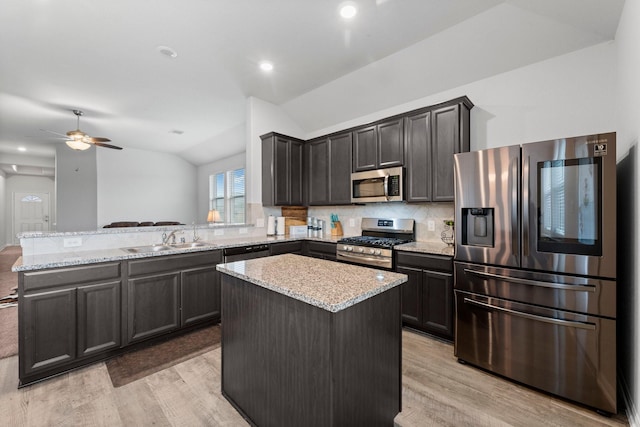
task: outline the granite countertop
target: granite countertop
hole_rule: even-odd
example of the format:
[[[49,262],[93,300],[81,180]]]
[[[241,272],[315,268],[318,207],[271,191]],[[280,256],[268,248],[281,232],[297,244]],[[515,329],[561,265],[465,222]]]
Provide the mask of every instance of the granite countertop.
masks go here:
[[[395,246],[394,249],[399,251],[414,252],[437,255],[454,256],[454,247],[448,245],[442,242],[432,241],[434,242],[413,242]]]
[[[206,245],[192,248],[178,248],[155,252],[144,252],[132,253],[127,251],[125,247],[95,250],[89,250],[73,252],[38,254],[20,257],[12,267],[13,272],[33,271],[63,267],[124,260],[145,258],[195,252],[209,251],[219,249],[257,244],[265,244],[301,240],[310,240],[334,243],[344,236],[328,236],[320,238],[301,236],[268,236],[248,236],[220,239],[213,242],[202,242]]]
[[[217,265],[217,270],[251,283],[335,313],[401,284],[407,281],[407,275],[341,263],[337,269],[337,262],[317,259],[293,254],[285,254],[268,257]]]

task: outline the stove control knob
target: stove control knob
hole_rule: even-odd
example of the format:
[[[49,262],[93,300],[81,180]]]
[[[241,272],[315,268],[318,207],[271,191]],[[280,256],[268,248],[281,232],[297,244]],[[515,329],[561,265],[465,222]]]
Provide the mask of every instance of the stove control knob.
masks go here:
[[[377,254],[375,253],[380,251],[378,251],[373,249],[369,249],[369,253],[372,254]]]
[[[349,251],[353,251],[353,247],[351,246],[349,246],[345,248],[347,249],[345,250]]]
[[[375,250],[375,255],[381,255],[381,250]]]
[[[364,248],[358,248],[358,252],[363,253],[364,252]]]

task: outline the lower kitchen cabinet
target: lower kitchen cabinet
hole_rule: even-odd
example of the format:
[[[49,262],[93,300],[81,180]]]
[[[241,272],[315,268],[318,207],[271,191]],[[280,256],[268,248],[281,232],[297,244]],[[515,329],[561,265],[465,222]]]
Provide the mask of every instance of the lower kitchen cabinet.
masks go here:
[[[270,256],[276,255],[290,253],[302,255],[303,253],[303,241],[299,240],[300,241],[282,242],[274,243],[270,244]]]
[[[46,270],[19,274],[19,376],[21,384],[29,383],[85,363],[83,361],[119,348],[121,344],[121,284],[120,263],[107,263],[96,265]]]
[[[453,340],[454,326],[453,257],[446,256],[397,251],[396,272],[408,275],[408,281],[402,285],[402,318],[405,325],[440,337],[449,340]]]
[[[336,250],[337,244],[329,242],[323,242],[310,240],[305,242],[305,245],[303,255],[317,258],[335,261],[337,260],[336,254]]]
[[[121,300],[121,280],[111,282],[77,287],[77,353],[79,357],[91,356],[109,350],[119,348],[121,344],[121,312],[120,308]]]
[[[181,273],[181,292],[180,296],[181,300],[180,323],[182,326],[186,326],[215,318],[219,320],[221,315],[221,287],[220,280],[221,274],[217,272],[215,264],[210,266],[186,270]]]
[[[157,335],[175,330],[179,327],[179,271],[167,274],[147,276],[128,280],[128,296],[127,300],[128,308],[128,342],[139,341]]]
[[[128,262],[127,305],[127,343],[132,343],[180,329],[195,324],[207,321],[220,319],[220,273],[215,270],[215,264],[222,262],[222,254],[220,250],[187,254],[147,258]]]

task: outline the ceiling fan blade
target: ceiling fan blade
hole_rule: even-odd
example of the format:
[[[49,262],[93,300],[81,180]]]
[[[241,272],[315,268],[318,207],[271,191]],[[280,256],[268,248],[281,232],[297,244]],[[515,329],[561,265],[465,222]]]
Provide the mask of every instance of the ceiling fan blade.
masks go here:
[[[91,143],[97,146],[114,149],[118,150],[122,150],[122,147],[120,147],[113,145],[100,142],[97,142],[91,141]]]
[[[70,138],[66,135],[55,132],[48,130],[44,129],[40,129],[41,131],[53,134],[66,139],[68,139]]]
[[[111,140],[107,138],[101,137],[87,137],[90,141],[91,142],[110,142]]]

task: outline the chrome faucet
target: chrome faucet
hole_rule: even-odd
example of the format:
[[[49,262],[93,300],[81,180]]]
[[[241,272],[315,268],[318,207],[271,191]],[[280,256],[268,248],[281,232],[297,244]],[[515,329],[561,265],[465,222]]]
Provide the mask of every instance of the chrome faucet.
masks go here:
[[[196,242],[201,239],[200,238],[197,234],[196,231],[196,227],[195,222],[192,223],[193,227],[193,242]]]
[[[168,245],[171,238],[172,242],[171,244],[176,244],[176,238],[175,234],[180,230],[173,230],[167,236],[166,232],[163,233],[162,238],[162,244],[164,245]]]

